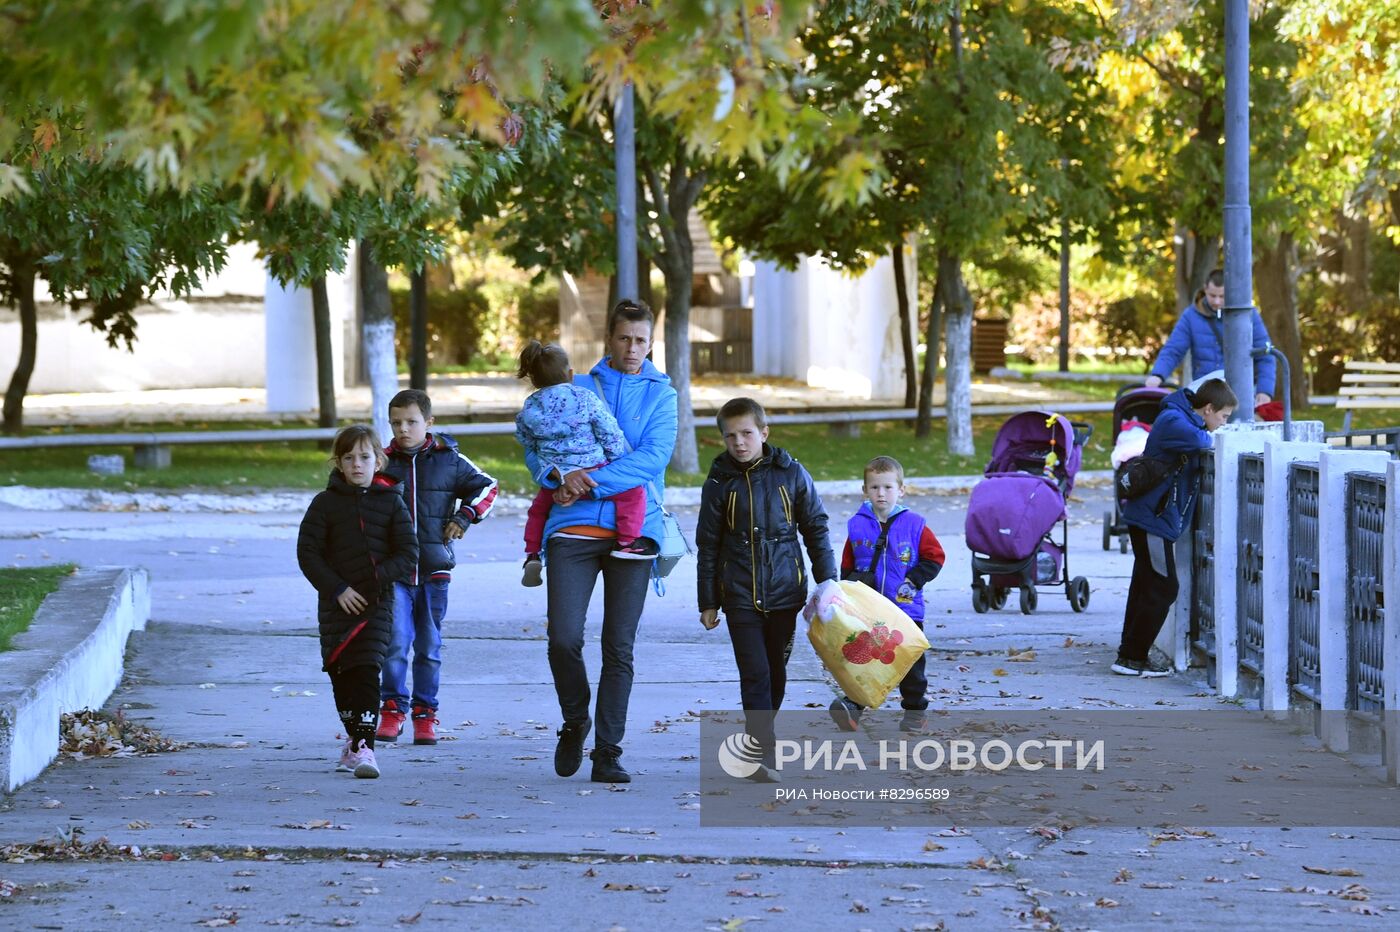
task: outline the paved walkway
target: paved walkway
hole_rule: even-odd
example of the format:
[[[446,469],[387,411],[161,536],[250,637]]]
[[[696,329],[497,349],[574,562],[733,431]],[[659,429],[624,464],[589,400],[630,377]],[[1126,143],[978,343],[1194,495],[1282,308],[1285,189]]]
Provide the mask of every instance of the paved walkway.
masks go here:
[[[275,417],[266,411],[266,391],[252,388],[207,388],[195,389],[32,395],[25,399],[25,423],[31,427],[165,422],[176,419],[192,424],[201,421],[260,421]],[[751,395],[773,411],[793,411],[860,408],[871,402],[790,380],[769,378],[705,376],[692,383],[692,400],[697,412],[711,413],[735,395]],[[436,376],[428,383],[437,418],[444,423],[466,417],[482,420],[512,419],[530,390],[524,382],[504,373],[467,376]],[[1023,404],[1029,407],[1056,401],[1083,400],[1081,395],[1048,386],[979,379],[973,386],[973,404]],[[342,389],[337,398],[338,414],[344,418],[368,418],[371,402],[367,385]],[[936,386],[934,406],[943,404],[943,384]],[[289,419],[309,416],[305,413],[283,415]]]
[[[64,761],[0,804],[0,846],[76,837],[71,859],[19,863],[32,848],[11,847],[0,865],[0,927],[60,929],[238,926],[470,927],[868,929],[1138,928],[1159,920],[1194,926],[1365,928],[1393,924],[1400,897],[1395,830],[1254,828],[1162,831],[1148,803],[1141,828],[1075,827],[1064,833],[914,824],[897,828],[717,829],[700,826],[694,712],[737,705],[736,672],[724,631],[705,633],[695,621],[692,560],[678,568],[666,598],[649,598],[640,638],[625,761],[637,777],[627,788],[555,777],[551,765],[557,714],[545,656],[544,591],[518,587],[517,539],[523,518],[503,515],[473,529],[459,547],[464,566],[452,583],[443,683],[443,742],[435,747],[391,746],[380,751],[384,779],[360,782],[332,772],[337,728],[317,652],[311,594],[292,560],[298,514],[220,515],[41,513],[0,511],[0,564],[64,561],[144,564],[153,576],[153,624],[131,642],[128,673],[111,706],[194,746],[163,755]],[[1102,491],[1084,488],[1075,504],[1071,560],[1095,585],[1089,611],[1074,615],[1062,598],[1047,592],[1037,615],[971,613],[961,532],[965,496],[921,496],[908,503],[927,515],[951,554],[944,574],[929,588],[930,682],[935,709],[1216,708],[1218,703],[1193,676],[1143,682],[1109,675],[1130,565],[1127,557],[1099,550]],[[825,706],[834,690],[800,635],[790,667],[789,704]],[[1351,765],[1287,742],[1280,748],[1321,768]],[[99,838],[114,846],[140,846],[142,858],[95,859]],[[586,655],[597,671],[596,611]],[[1035,659],[1009,664],[1007,651],[1028,649]],[[832,514],[848,514],[854,500],[832,499]]]

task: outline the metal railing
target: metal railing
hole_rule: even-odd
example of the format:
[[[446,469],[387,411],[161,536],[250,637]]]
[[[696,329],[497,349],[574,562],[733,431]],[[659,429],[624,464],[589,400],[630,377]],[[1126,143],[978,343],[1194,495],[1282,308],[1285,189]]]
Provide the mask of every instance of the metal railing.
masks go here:
[[[1240,454],[1239,462],[1237,558],[1238,562],[1238,602],[1236,614],[1238,621],[1238,661],[1240,666],[1262,676],[1264,640],[1262,574],[1264,562],[1263,514],[1264,508],[1264,462],[1261,454]]]
[[[1314,703],[1320,702],[1320,650],[1319,577],[1319,472],[1317,464],[1291,463],[1288,474],[1289,525],[1287,557],[1290,568],[1288,678],[1292,691]]]
[[[1199,489],[1195,509],[1195,526],[1193,542],[1190,637],[1192,646],[1213,659],[1215,653],[1214,568],[1214,453],[1208,450],[1200,456]]]
[[[1381,473],[1356,472],[1347,475],[1346,496],[1348,520],[1346,555],[1348,585],[1346,601],[1346,621],[1348,650],[1347,708],[1376,717],[1384,710],[1384,689],[1382,681],[1384,634],[1383,550],[1385,531],[1386,478]]]

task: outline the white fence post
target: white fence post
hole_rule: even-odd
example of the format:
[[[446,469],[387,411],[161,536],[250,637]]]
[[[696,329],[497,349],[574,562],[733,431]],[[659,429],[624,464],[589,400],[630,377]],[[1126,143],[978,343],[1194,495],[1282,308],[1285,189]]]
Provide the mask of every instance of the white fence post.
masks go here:
[[[1321,452],[1319,458],[1319,640],[1321,727],[1319,736],[1327,747],[1335,751],[1347,751],[1348,743],[1345,712],[1348,686],[1348,629],[1346,613],[1347,586],[1347,529],[1351,519],[1346,502],[1346,474],[1353,472],[1386,472],[1390,458],[1388,452],[1356,449],[1328,448]]]
[[[1316,463],[1325,443],[1293,442],[1270,438],[1265,445],[1264,455],[1265,477],[1263,538],[1272,547],[1263,564],[1264,678],[1261,708],[1271,711],[1286,711],[1290,705],[1287,676],[1290,645],[1289,626],[1292,569],[1287,557],[1291,528],[1292,504],[1289,493],[1289,465],[1295,462]]]
[[[1400,531],[1400,463],[1392,459],[1387,465],[1386,505],[1384,545],[1383,588],[1390,600],[1384,615],[1383,683],[1384,687],[1384,762],[1389,780],[1393,783],[1400,782],[1400,602],[1393,593],[1400,593],[1400,544],[1395,540]]]
[[[1280,424],[1271,422],[1245,424],[1228,424],[1218,429],[1215,439],[1214,532],[1214,582],[1215,650],[1217,670],[1217,687],[1222,697],[1233,698],[1238,692],[1238,568],[1239,456],[1243,453],[1263,453],[1265,441],[1282,429]]]

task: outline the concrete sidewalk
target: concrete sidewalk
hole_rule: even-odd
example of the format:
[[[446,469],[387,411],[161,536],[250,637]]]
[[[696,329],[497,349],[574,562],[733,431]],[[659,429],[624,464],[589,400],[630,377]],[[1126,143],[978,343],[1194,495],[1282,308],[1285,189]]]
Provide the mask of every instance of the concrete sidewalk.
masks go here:
[[[171,754],[65,761],[0,805],[0,846],[64,837],[141,848],[142,857],[99,860],[100,849],[68,847],[69,859],[14,863],[34,849],[12,846],[0,868],[0,924],[8,928],[143,928],[165,925],[553,926],[648,929],[675,924],[708,928],[1134,928],[1159,920],[1195,926],[1282,924],[1354,928],[1394,915],[1400,896],[1394,831],[1257,828],[1172,833],[1153,828],[1149,809],[1141,828],[1076,827],[1048,838],[1030,826],[731,830],[700,827],[695,712],[738,706],[737,676],[725,631],[704,632],[696,621],[693,560],[681,563],[664,598],[649,597],[641,631],[625,758],[636,782],[621,788],[554,776],[552,762],[558,713],[545,654],[545,590],[518,587],[520,517],[503,515],[474,528],[461,545],[446,623],[440,745],[382,747],[379,781],[358,781],[333,772],[337,725],[317,652],[311,591],[297,573],[292,553],[299,514],[195,515],[0,512],[0,562],[121,562],[146,566],[152,577],[153,622],[132,644],[127,677],[111,706],[193,746]],[[906,503],[925,514],[950,554],[944,573],[929,587],[930,691],[934,709],[1214,708],[1218,701],[1192,676],[1149,681],[1110,676],[1131,561],[1099,548],[1103,490],[1080,489],[1072,506],[1070,566],[1095,586],[1088,612],[1075,614],[1060,594],[1043,592],[1038,615],[971,612],[962,524],[966,501],[954,496],[912,496]],[[800,632],[789,669],[788,706],[825,707],[835,692]],[[855,499],[830,499],[837,547]],[[595,676],[599,661],[597,592],[585,655]],[[1034,661],[1007,663],[1008,650],[1030,647]],[[1315,755],[1315,767],[1350,767],[1333,755]]]

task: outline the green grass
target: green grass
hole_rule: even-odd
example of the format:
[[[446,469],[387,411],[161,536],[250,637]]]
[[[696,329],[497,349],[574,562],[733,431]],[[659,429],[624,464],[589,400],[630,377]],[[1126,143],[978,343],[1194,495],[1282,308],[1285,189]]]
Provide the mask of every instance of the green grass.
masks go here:
[[[0,568],[0,651],[10,650],[12,638],[26,630],[43,599],[57,588],[61,580],[72,573],[75,567],[69,564],[63,565],[29,568]]]
[[[1143,358],[1129,357],[1111,357],[1087,359],[1081,356],[1071,360],[1070,373],[1095,374],[1144,374],[1148,366],[1148,360]],[[1058,369],[1058,357],[1034,364],[1021,360],[1008,362],[1008,368],[1025,373]]]
[[[324,487],[329,468],[327,453],[312,443],[264,443],[260,444],[176,446],[172,452],[173,466],[166,470],[138,470],[130,467],[130,451],[118,447],[128,458],[128,470],[123,476],[101,477],[87,471],[88,448],[59,448],[40,451],[0,451],[0,483],[50,487],[102,488],[117,491],[145,489],[201,489],[234,492],[274,488],[315,490]],[[915,439],[910,422],[873,422],[863,424],[860,438],[833,437],[825,425],[775,425],[770,440],[792,451],[818,480],[860,479],[865,462],[877,455],[890,455],[900,460],[909,476],[979,474],[985,466],[996,432],[1006,418],[980,417],[973,420],[976,455],[960,458],[948,454],[944,421],[935,421],[930,437]],[[513,436],[464,437],[463,449],[478,465],[498,479],[504,491],[523,494],[533,490]],[[1089,422],[1096,430],[1083,457],[1084,469],[1107,469],[1112,446],[1110,413],[1071,415],[1071,420]],[[697,431],[702,472],[723,447],[717,434],[705,423]],[[1353,426],[1358,429],[1400,424],[1400,411],[1358,411]],[[1295,412],[1295,419],[1322,419],[1327,430],[1340,430],[1342,414],[1329,406]],[[667,482],[673,485],[698,485],[704,475],[669,472]],[[172,430],[225,425],[176,425]]]

